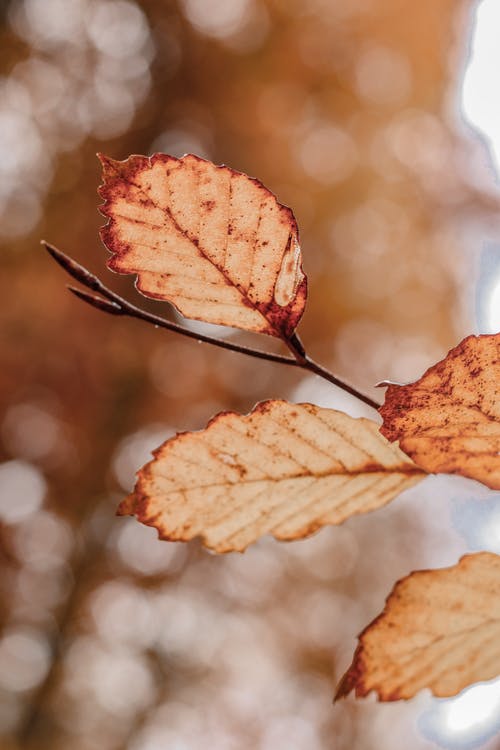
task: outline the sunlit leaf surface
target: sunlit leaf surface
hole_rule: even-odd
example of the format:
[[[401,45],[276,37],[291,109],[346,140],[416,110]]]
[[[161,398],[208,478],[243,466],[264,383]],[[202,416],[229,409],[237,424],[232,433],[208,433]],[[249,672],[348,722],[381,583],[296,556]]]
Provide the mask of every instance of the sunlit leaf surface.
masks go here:
[[[186,541],[200,535],[206,546],[218,552],[241,551],[266,533],[287,540],[303,538],[326,524],[338,524],[355,514],[368,512],[384,505],[423,477],[423,473],[398,449],[388,443],[380,434],[375,423],[366,419],[354,419],[340,412],[307,404],[294,405],[281,400],[260,403],[248,417],[226,412],[215,417],[204,431],[182,434],[168,441],[155,452],[155,458],[140,471],[134,493],[120,506],[123,514],[135,514],[140,521],[157,528],[162,539]]]
[[[390,440],[399,440],[400,447],[420,466],[428,472],[457,473],[480,481],[493,489],[500,489],[500,334],[494,335],[470,336],[449,352],[445,359],[432,367],[417,382],[404,386],[388,385],[384,406],[380,409],[384,422],[381,432]]]
[[[191,154],[178,159],[164,154],[156,154],[150,158],[133,156],[121,163],[102,156],[104,184],[99,191],[106,202],[100,211],[111,219],[101,233],[102,239],[114,255],[108,264],[115,271],[138,274],[138,288],[146,295],[172,302],[185,316],[207,322],[232,326],[284,338],[290,337],[304,309],[306,294],[306,280],[302,270],[297,226],[291,210],[279,204],[274,196],[261,183],[227,167],[219,167]]]
[[[354,656],[353,662],[339,686],[337,697],[342,697],[354,689],[356,696],[365,696],[373,689],[381,700],[390,701],[410,698],[424,688],[430,688],[435,695],[442,697],[453,696],[472,683],[491,679],[500,675],[500,657],[497,646],[500,635],[500,556],[485,552],[464,556],[457,565],[445,569],[417,571],[397,583],[387,600],[384,612],[370,624],[359,637],[360,644]]]

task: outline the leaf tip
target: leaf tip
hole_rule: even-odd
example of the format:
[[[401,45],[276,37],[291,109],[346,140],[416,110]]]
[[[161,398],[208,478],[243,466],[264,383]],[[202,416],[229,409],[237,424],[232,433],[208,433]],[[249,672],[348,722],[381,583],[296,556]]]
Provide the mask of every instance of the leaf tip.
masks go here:
[[[362,657],[362,644],[360,643],[354,654],[353,659],[351,664],[338,683],[333,702],[335,703],[340,700],[347,697],[354,690],[356,697],[364,697],[367,693],[363,683],[363,677],[365,670]],[[363,634],[360,635],[361,639]]]
[[[348,680],[349,672],[348,670],[343,676],[338,684],[333,700],[334,704],[348,696],[352,689],[352,686]]]
[[[97,152],[96,154],[97,158],[103,166],[109,163],[112,159],[106,155],[101,152]]]
[[[121,501],[117,508],[116,513],[117,516],[131,516],[135,515],[136,499],[135,493],[132,492]]]
[[[103,173],[103,179],[109,178],[113,176],[119,175],[126,170],[126,162],[116,160],[100,152],[99,151],[96,155],[101,164]]]

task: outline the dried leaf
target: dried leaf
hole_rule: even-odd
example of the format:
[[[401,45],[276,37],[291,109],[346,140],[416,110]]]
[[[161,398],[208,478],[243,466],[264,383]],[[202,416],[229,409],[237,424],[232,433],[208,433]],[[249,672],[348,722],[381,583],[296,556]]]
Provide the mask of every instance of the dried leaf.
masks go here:
[[[278,539],[289,540],[305,537],[326,524],[339,524],[351,516],[379,508],[425,476],[397,447],[391,445],[380,435],[377,424],[364,418],[354,419],[340,412],[307,404],[294,405],[281,400],[260,403],[247,417],[228,412],[215,416],[204,431],[181,434],[163,444],[154,454],[155,458],[140,471],[134,493],[122,503],[118,513],[134,515],[145,524],[156,527],[162,539],[186,541],[201,535],[205,545],[218,552],[241,551],[266,533]]]
[[[207,322],[231,326],[284,338],[291,336],[303,312],[306,298],[306,279],[303,273],[296,221],[290,209],[279,204],[274,195],[258,181],[224,166],[217,166],[191,154],[180,159],[156,153],[153,157],[133,156],[121,162],[102,156],[104,184],[99,191],[105,202],[100,211],[110,219],[100,233],[104,243],[113,254],[108,266],[119,273],[137,273],[137,288],[146,295],[171,302],[185,316]]]
[[[388,385],[385,402],[380,411],[384,421],[381,431],[390,441],[399,440],[400,448],[427,472],[457,473],[480,481],[492,489],[500,489],[500,334],[492,335],[469,336],[447,354],[445,359],[432,367],[416,382],[405,386]]]
[[[491,553],[483,552],[463,556],[457,565],[445,569],[417,571],[397,583],[387,600],[384,611],[361,633],[352,664],[340,683],[336,698],[343,697],[354,689],[356,696],[365,696],[373,689],[384,702],[410,698],[424,688],[430,688],[435,696],[446,697],[455,695],[471,683],[492,679],[500,675],[500,653],[498,649],[500,634],[500,556]]]

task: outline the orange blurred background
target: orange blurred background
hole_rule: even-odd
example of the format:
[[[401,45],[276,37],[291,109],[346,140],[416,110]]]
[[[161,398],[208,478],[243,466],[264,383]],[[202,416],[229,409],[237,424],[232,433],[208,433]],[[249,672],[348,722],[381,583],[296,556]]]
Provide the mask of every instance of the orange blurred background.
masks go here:
[[[377,380],[411,381],[475,327],[475,299],[483,239],[497,232],[498,195],[484,145],[460,117],[458,103],[476,3],[450,0],[308,0],[15,0],[0,5],[1,258],[0,479],[1,560],[0,607],[0,747],[60,750],[160,750],[256,748],[260,750],[419,750],[437,746],[419,718],[432,704],[425,693],[409,703],[380,706],[370,699],[331,705],[335,685],[350,661],[357,633],[379,611],[394,581],[415,567],[450,564],[471,544],[453,518],[452,494],[470,497],[470,485],[431,479],[375,515],[359,518],[290,546],[265,538],[243,555],[212,556],[195,543],[184,545],[157,542],[154,531],[113,513],[151,449],[178,430],[197,429],[222,408],[248,412],[256,401],[277,396],[344,408],[356,415],[370,412],[321,381],[92,310],[65,291],[66,278],[39,246],[44,237],[93,270],[110,286],[147,308],[175,317],[169,306],[139,299],[131,281],[105,270],[106,252],[98,239],[98,150],[120,160],[132,153],[192,152],[258,177],[297,215],[310,292],[300,334],[312,356],[375,397]],[[485,735],[472,746],[495,747]]]

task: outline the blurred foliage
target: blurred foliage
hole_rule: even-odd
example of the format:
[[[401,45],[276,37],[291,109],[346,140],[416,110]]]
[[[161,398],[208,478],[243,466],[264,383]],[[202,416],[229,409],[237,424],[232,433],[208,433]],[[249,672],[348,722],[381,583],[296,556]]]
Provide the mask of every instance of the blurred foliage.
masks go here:
[[[479,237],[498,207],[498,199],[481,168],[484,150],[459,121],[457,104],[473,7],[472,1],[332,0],[20,0],[2,5],[0,36],[3,76],[0,80],[0,202],[2,331],[0,504],[2,576],[0,586],[0,748],[146,750],[211,747],[224,748],[369,750],[431,747],[413,728],[420,703],[379,707],[370,701],[331,707],[334,684],[351,658],[355,634],[377,611],[394,580],[416,566],[453,556],[458,543],[452,533],[436,527],[443,518],[423,495],[417,505],[403,499],[382,512],[290,546],[264,539],[243,557],[214,558],[194,544],[176,546],[155,541],[153,532],[112,513],[151,449],[176,431],[201,427],[219,409],[249,410],[256,401],[275,396],[313,400],[344,408],[345,396],[297,374],[92,311],[64,291],[65,278],[38,246],[42,236],[81,261],[126,295],[136,296],[129,279],[108,276],[105,252],[98,239],[97,187],[100,178],[96,150],[117,158],[160,150],[179,156],[190,151],[255,175],[294,210],[299,224],[311,294],[300,333],[312,355],[366,391],[380,379],[408,380],[418,376],[471,328],[469,303]],[[144,306],[169,314],[166,306],[144,301]]]

